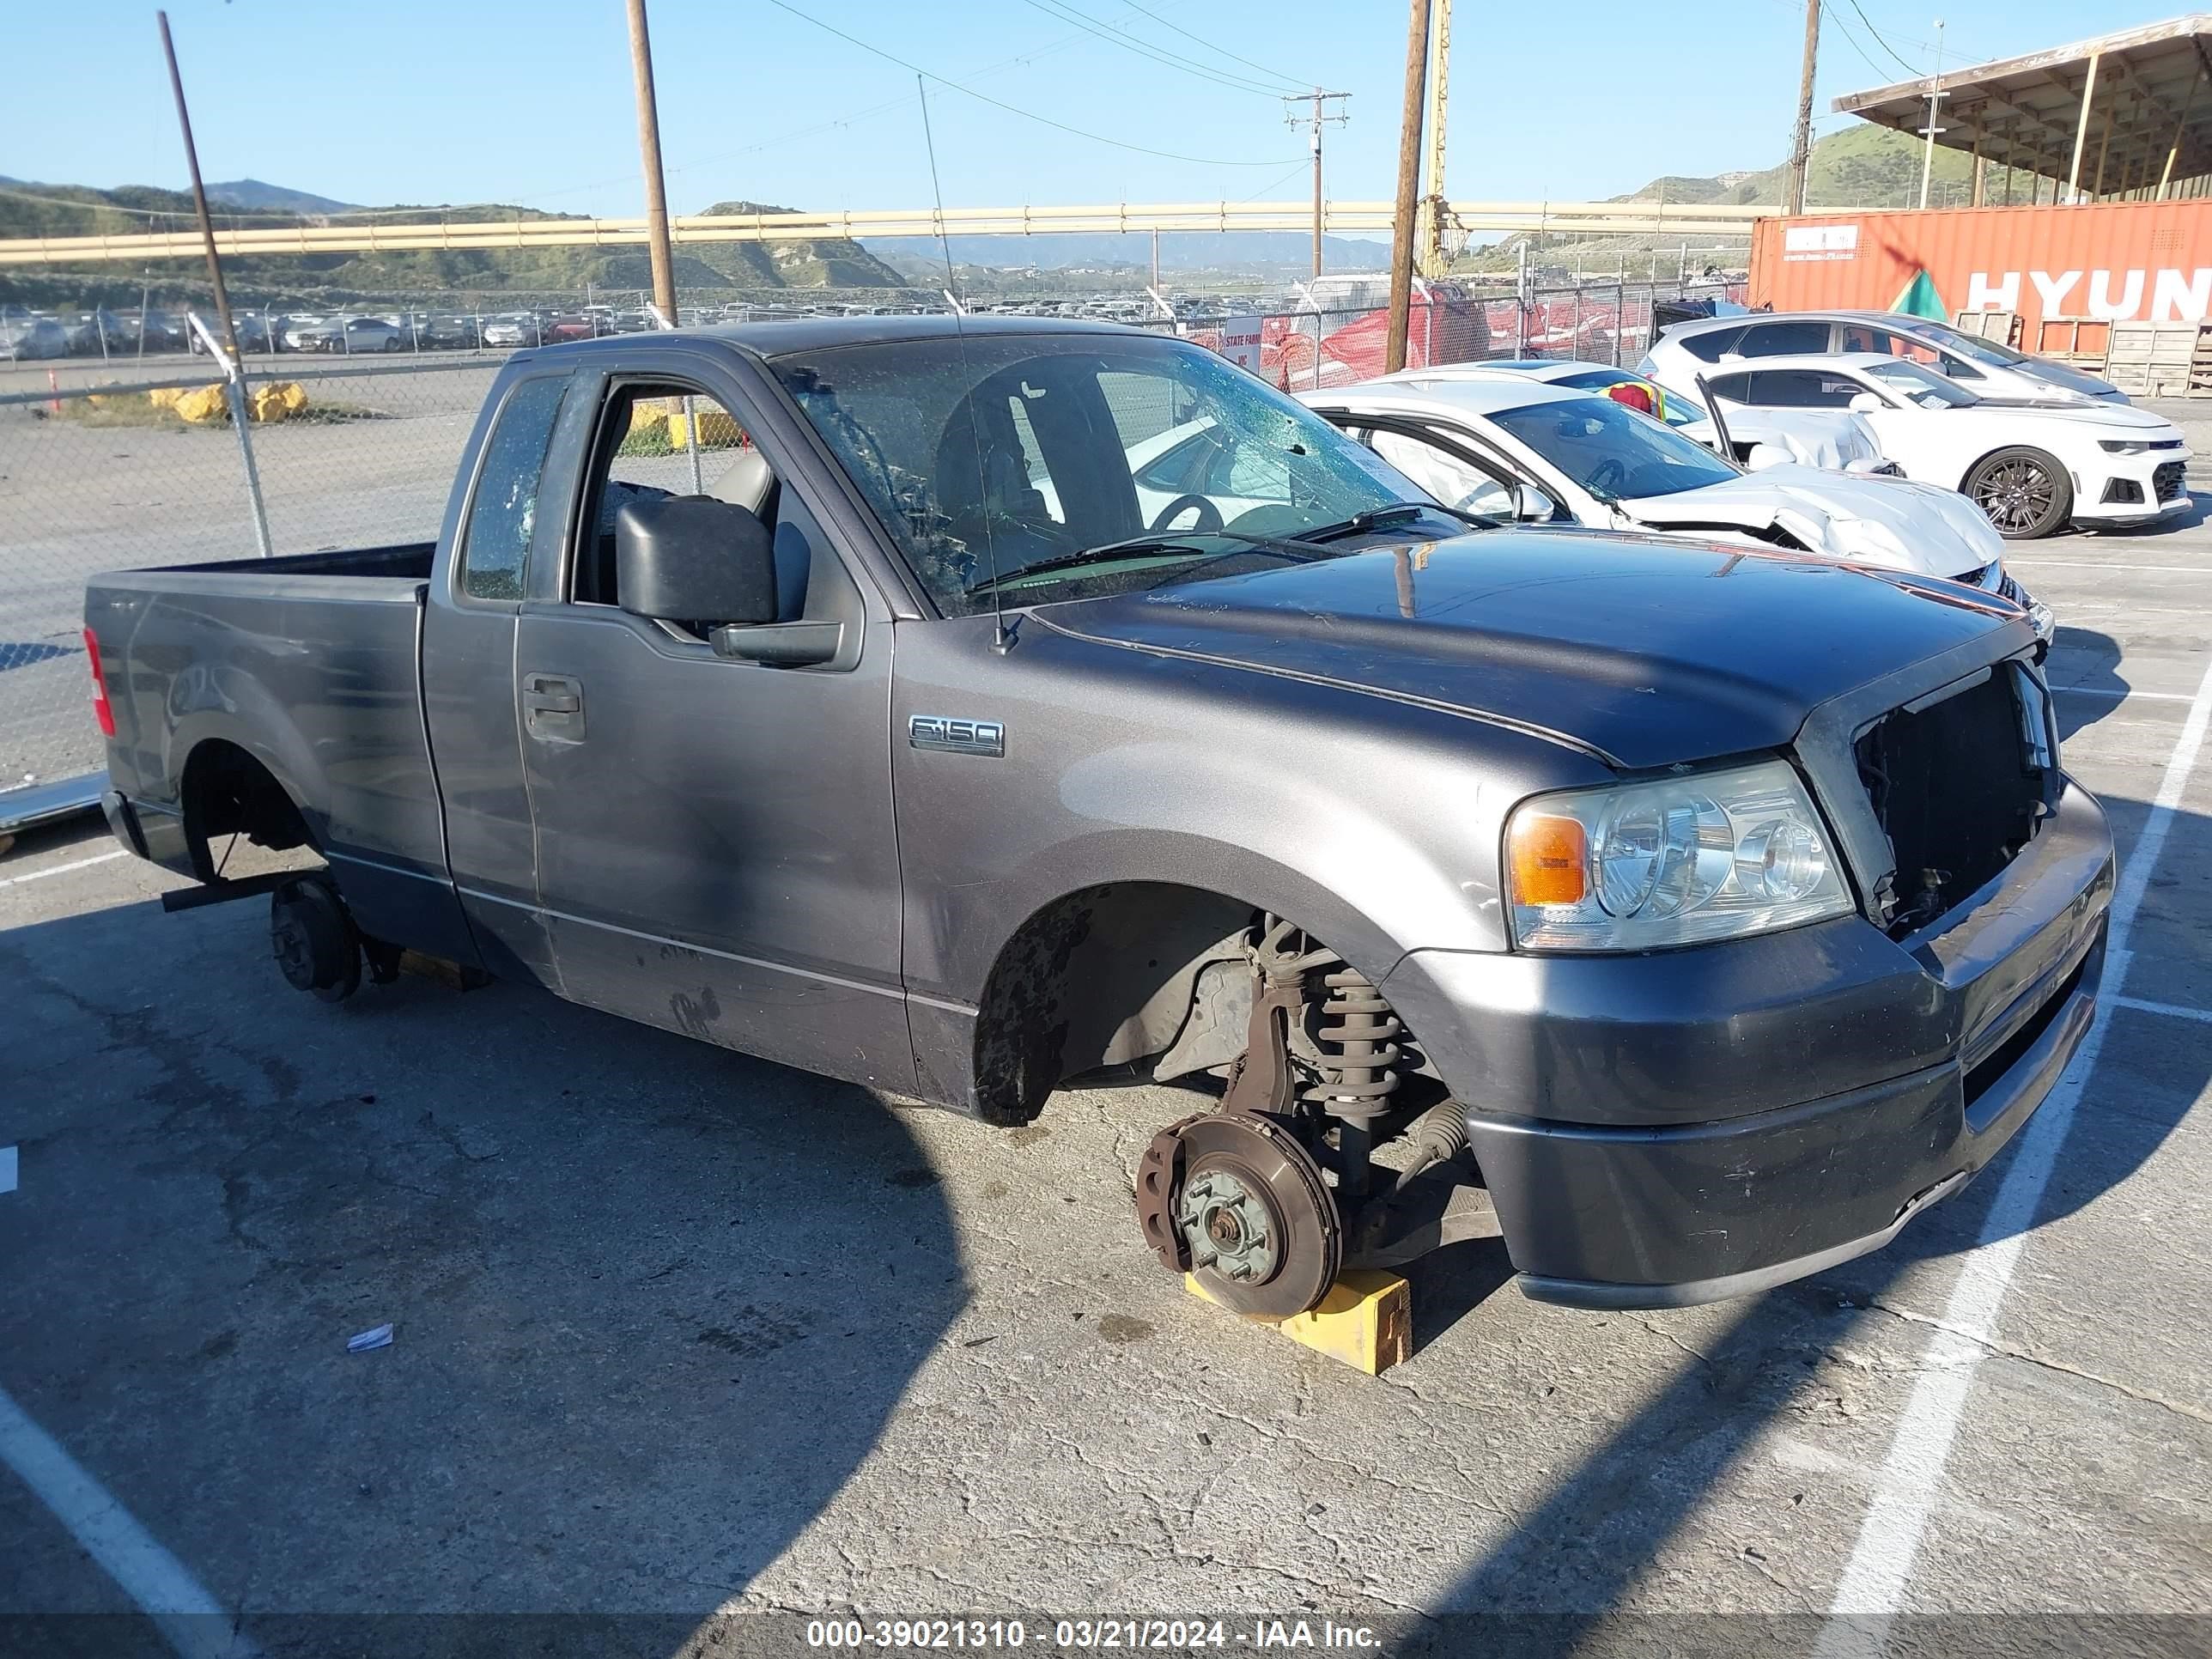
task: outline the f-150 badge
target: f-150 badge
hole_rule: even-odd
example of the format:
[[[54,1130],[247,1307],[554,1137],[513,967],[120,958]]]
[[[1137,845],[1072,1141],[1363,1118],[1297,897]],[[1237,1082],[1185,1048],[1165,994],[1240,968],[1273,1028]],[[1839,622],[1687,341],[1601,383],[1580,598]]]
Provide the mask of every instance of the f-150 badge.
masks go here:
[[[1005,755],[1005,729],[1001,722],[933,715],[915,714],[908,718],[909,746],[920,750],[999,757]]]

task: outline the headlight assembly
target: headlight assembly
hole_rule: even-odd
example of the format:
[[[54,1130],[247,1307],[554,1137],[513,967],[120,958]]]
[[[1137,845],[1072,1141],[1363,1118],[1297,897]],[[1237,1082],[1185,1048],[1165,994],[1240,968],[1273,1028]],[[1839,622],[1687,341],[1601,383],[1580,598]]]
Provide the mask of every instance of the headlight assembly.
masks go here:
[[[2099,441],[2099,448],[2107,453],[2119,455],[2136,455],[2148,453],[2151,445],[2146,441]]]
[[[1506,885],[1516,945],[1541,950],[1625,951],[1659,948],[1769,932],[1849,913],[1854,905],[1823,825],[1795,770],[1778,758],[1711,772],[1534,797],[1514,809],[1506,828]]]

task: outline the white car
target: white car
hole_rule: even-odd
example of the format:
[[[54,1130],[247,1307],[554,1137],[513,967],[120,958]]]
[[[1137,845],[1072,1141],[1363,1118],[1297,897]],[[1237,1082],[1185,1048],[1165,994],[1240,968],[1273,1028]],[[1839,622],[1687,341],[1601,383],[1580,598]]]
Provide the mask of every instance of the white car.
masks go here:
[[[1847,410],[1747,410],[1739,418],[1724,419],[1729,453],[1738,461],[1748,461],[1759,445],[1771,446],[1793,462],[1832,470],[1882,473],[1899,471],[1884,457],[1869,427]],[[1658,386],[1647,377],[1617,367],[1580,361],[1531,359],[1463,363],[1401,371],[1383,379],[1414,384],[1468,380],[1527,379],[1565,388],[1611,394],[1611,388],[1623,386]],[[1720,451],[1721,431],[1693,392],[1660,387],[1659,418],[1707,447]]]
[[[1959,494],[1892,477],[1853,476],[1784,462],[1748,472],[1656,421],[1602,396],[1520,380],[1468,379],[1419,385],[1384,380],[1300,393],[1301,400],[1370,447],[1443,504],[1465,511],[1540,522],[1570,522],[1596,529],[1680,534],[1704,541],[1796,550],[1828,558],[1969,583],[2027,606],[2043,638],[2053,633],[2051,613],[2027,597],[2002,569],[2002,542],[1988,520]]]
[[[2021,540],[2045,536],[2068,525],[2103,529],[2149,522],[2187,512],[2191,502],[2185,477],[2190,453],[2179,427],[2148,410],[2106,403],[2032,405],[1990,401],[1922,365],[1886,356],[1858,355],[1764,360],[1706,377],[1709,392],[1729,410],[1814,408],[1848,410],[1862,416],[1907,477],[1961,492],[1983,510],[2004,538]]]
[[[1638,367],[1666,388],[1690,391],[1695,376],[1780,356],[1869,353],[1920,362],[1990,400],[2078,404],[2087,401],[2127,404],[2127,398],[2110,383],[2069,365],[2039,358],[1936,321],[1898,313],[1841,311],[1778,313],[1693,320],[1668,327]]]

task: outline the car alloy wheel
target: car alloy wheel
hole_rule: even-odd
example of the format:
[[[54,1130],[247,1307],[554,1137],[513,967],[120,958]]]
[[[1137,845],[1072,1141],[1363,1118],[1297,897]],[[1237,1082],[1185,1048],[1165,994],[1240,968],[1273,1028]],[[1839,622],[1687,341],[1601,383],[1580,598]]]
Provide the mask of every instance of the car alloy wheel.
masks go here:
[[[2038,450],[2015,447],[1999,451],[1983,460],[1969,477],[1966,491],[2002,536],[2008,539],[2032,539],[2050,534],[2068,520],[2071,505],[2071,481],[2051,457]]]

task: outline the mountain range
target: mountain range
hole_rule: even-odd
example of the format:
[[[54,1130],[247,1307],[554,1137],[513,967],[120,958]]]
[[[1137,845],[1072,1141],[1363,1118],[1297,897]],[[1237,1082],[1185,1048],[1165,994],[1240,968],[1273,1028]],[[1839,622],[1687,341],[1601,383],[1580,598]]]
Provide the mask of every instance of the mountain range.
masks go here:
[[[562,248],[236,257],[225,268],[243,298],[271,301],[312,293],[331,301],[433,291],[488,296],[649,288],[649,261],[644,249]],[[680,245],[676,255],[678,286],[684,290],[939,288],[941,251],[928,237]],[[0,180],[0,237],[127,233],[154,224],[189,228],[194,212],[189,194],[136,185],[107,189]],[[1908,136],[1862,124],[1828,135],[1813,147],[1808,199],[1819,207],[1900,207],[1917,201],[1923,149]],[[1142,271],[1152,260],[1152,238],[1143,234],[1054,234],[960,238],[954,256],[964,266],[1048,270]],[[209,186],[210,200],[263,223],[331,218],[357,212],[461,221],[576,217],[510,206],[360,208],[315,193],[245,178]],[[1158,240],[1163,270],[1243,272],[1254,276],[1303,273],[1311,245],[1303,233],[1176,233]],[[1786,166],[1705,176],[1665,175],[1614,201],[1749,204],[1780,200],[1786,185]],[[49,269],[0,276],[0,297],[40,303],[136,301],[141,276],[115,265],[73,271]],[[1388,264],[1384,242],[1333,236],[1325,242],[1325,266],[1334,271],[1379,270]],[[1957,150],[1936,152],[1933,199],[1959,201],[1968,189],[1969,159]],[[1484,264],[1511,254],[1511,240],[1472,252],[1470,264]],[[198,277],[179,265],[161,289],[189,294]],[[708,213],[778,210],[733,199],[707,207]]]

